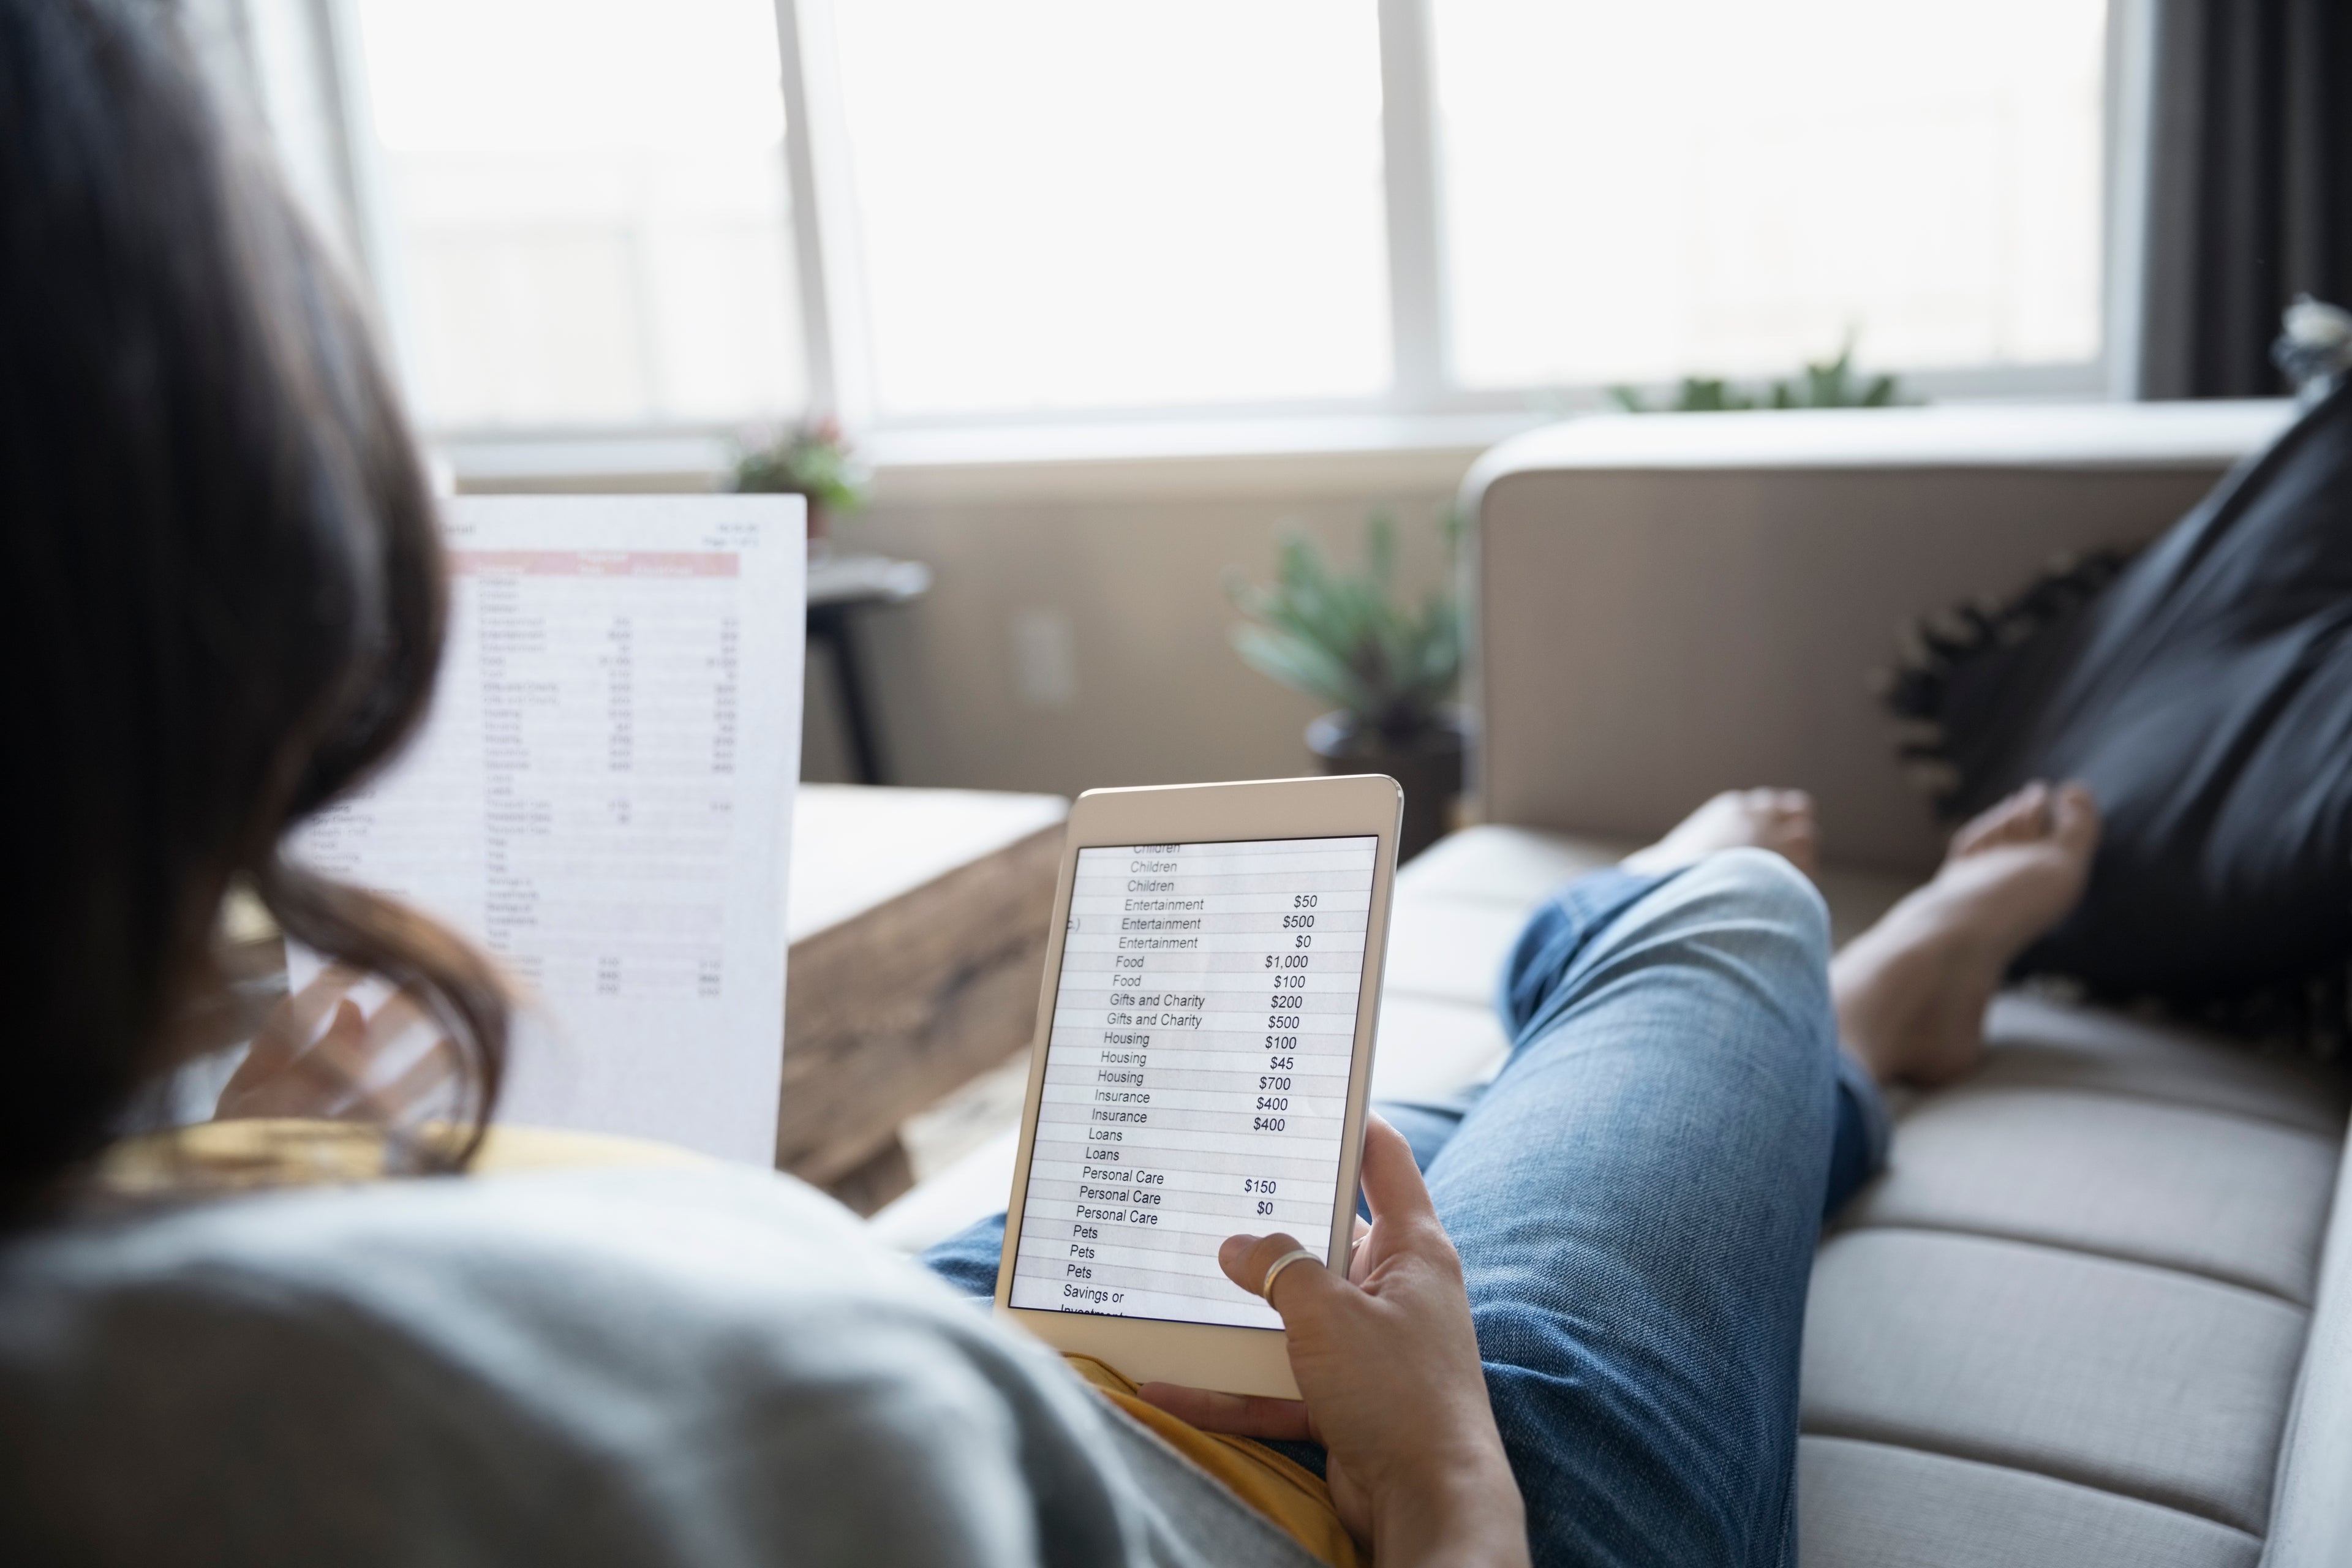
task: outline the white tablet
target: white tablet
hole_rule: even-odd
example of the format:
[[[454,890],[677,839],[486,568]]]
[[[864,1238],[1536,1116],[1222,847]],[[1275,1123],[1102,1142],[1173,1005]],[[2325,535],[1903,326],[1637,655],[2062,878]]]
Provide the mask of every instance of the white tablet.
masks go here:
[[[1362,776],[1087,792],[1073,805],[1065,847],[996,1299],[997,1308],[1058,1349],[1092,1355],[1130,1378],[1297,1398],[1278,1315],[1222,1274],[1216,1250],[1230,1234],[1287,1231],[1335,1267],[1344,1267],[1351,1233],[1402,795],[1389,777]]]

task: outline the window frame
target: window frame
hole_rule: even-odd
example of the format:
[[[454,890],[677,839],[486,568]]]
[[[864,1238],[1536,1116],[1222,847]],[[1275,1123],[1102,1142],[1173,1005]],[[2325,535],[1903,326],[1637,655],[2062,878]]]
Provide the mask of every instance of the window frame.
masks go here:
[[[810,410],[832,413],[884,468],[967,465],[998,436],[1008,463],[1231,455],[1263,460],[1270,444],[1308,453],[1466,450],[1562,414],[1601,406],[1603,384],[1473,390],[1449,377],[1440,150],[1437,143],[1429,0],[1376,0],[1381,68],[1383,177],[1392,359],[1390,387],[1370,397],[1258,404],[1218,403],[891,419],[877,408],[835,46],[834,0],[772,0],[784,106],[791,237]],[[2108,0],[2104,89],[2101,352],[2095,359],[2062,364],[1896,371],[1909,388],[1934,400],[2130,398],[2137,389],[2156,0]],[[737,426],[708,423],[608,426],[427,426],[463,483],[517,484],[532,469],[559,483],[685,477],[686,454],[698,450],[715,476]],[[401,354],[401,271],[383,214],[352,0],[312,0],[331,47],[331,101],[341,114],[353,240]]]

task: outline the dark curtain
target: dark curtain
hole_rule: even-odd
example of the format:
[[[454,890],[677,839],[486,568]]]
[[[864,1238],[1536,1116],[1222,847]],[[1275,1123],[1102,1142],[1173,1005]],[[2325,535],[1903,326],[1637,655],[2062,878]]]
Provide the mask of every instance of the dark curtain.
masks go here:
[[[2352,0],[2157,0],[2156,68],[2142,358],[2142,395],[2161,398],[2276,395],[2287,387],[2268,356],[2284,309],[2300,293],[2352,308]]]

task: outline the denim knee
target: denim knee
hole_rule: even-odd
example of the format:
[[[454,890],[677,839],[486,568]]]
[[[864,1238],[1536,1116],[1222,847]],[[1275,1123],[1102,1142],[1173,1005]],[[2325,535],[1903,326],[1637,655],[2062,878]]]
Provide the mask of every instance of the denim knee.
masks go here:
[[[1717,852],[1685,874],[1694,893],[1717,894],[1738,903],[1748,915],[1784,930],[1801,945],[1803,960],[1825,971],[1831,950],[1829,917],[1825,901],[1814,883],[1780,854],[1755,847],[1736,847]]]
[[[1824,1080],[1837,1059],[1836,1032],[1828,984],[1830,939],[1827,906],[1812,882],[1778,853],[1743,847],[1721,851],[1691,868],[1678,885],[1689,901],[1685,908],[1696,927],[1712,929],[1711,947],[1736,952],[1750,994],[1780,1026],[1747,1030],[1743,1036],[1780,1058],[1802,1079]]]
[[[1826,908],[1813,886],[1783,858],[1764,850],[1743,848],[1718,852],[1687,868],[1665,873],[1633,873],[1618,867],[1591,874],[1563,889],[1535,911],[1515,945],[1502,978],[1496,1010],[1517,1049],[1546,1035],[1580,1003],[1597,974],[1661,939],[1670,944],[1699,936],[1709,928],[1728,938],[1761,972],[1750,975],[1766,993],[1802,987],[1804,976],[1812,975],[1824,1005],[1829,939]]]

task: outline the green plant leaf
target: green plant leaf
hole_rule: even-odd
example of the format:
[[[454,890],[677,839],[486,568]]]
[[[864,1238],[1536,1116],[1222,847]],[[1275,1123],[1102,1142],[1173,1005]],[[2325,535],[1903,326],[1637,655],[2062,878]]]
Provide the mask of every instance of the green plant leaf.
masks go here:
[[[1853,369],[1854,340],[1850,335],[1835,359],[1804,364],[1795,377],[1769,382],[1755,396],[1742,392],[1719,377],[1685,376],[1671,407],[1679,412],[1738,411],[1761,407],[1775,409],[1892,406],[1906,402],[1895,377],[1882,374],[1863,382]],[[1609,396],[1625,412],[1641,413],[1653,411],[1629,388],[1610,388]]]
[[[1360,724],[1405,740],[1434,724],[1458,683],[1461,658],[1458,612],[1449,587],[1431,594],[1414,609],[1399,605],[1395,598],[1396,527],[1393,517],[1378,512],[1367,520],[1361,573],[1350,574],[1333,566],[1309,539],[1289,534],[1279,543],[1274,584],[1263,588],[1229,574],[1226,591],[1237,607],[1255,624],[1236,627],[1233,641],[1241,657],[1255,669],[1346,711]],[[1462,529],[1459,517],[1449,513],[1439,525],[1450,562]]]

